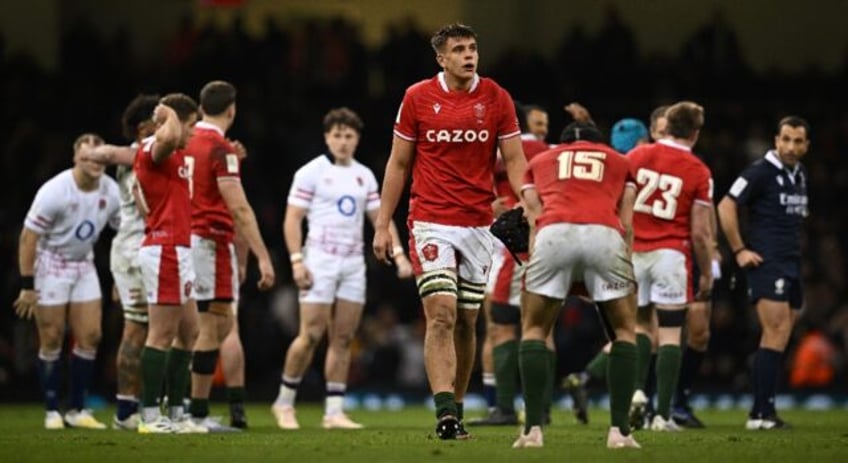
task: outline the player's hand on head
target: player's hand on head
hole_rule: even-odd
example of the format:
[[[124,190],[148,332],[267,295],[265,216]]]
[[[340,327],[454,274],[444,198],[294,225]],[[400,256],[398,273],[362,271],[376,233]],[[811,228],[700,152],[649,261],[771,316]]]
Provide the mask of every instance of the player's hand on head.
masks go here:
[[[161,103],[159,103],[155,108],[153,112],[153,121],[158,124],[164,122],[170,114],[174,112],[173,109]]]
[[[260,260],[259,262],[260,278],[257,284],[259,289],[264,291],[270,289],[274,286],[275,280],[275,272],[273,266],[269,260]],[[301,267],[305,268],[301,261]]]
[[[391,262],[392,240],[388,229],[375,229],[374,238],[372,243],[373,251],[377,260],[381,263],[389,265]]]
[[[37,291],[29,289],[22,289],[19,294],[19,297],[14,301],[13,305],[17,316],[23,319],[27,320],[32,318],[38,301],[38,295]]]

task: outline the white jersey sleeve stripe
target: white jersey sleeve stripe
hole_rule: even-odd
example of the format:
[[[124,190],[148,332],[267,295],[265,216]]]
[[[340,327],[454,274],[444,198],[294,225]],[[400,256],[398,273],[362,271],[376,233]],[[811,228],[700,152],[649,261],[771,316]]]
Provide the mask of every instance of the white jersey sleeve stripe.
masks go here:
[[[396,129],[392,132],[400,138],[411,142],[415,142],[417,138],[402,133]]]
[[[520,131],[515,131],[515,132],[503,135],[501,135],[497,138],[500,140],[502,140],[518,136],[521,134]]]

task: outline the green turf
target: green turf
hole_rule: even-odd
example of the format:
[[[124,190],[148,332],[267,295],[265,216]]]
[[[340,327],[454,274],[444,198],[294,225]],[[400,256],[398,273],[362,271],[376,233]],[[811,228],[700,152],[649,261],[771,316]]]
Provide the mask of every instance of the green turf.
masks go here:
[[[848,413],[844,410],[827,412],[785,411],[781,415],[795,426],[794,430],[749,432],[743,429],[744,411],[704,411],[700,415],[709,428],[678,433],[655,433],[640,431],[636,435],[644,449],[612,451],[605,449],[606,413],[593,409],[590,426],[578,426],[567,412],[559,411],[554,414],[554,425],[545,429],[545,448],[513,450],[511,444],[518,433],[516,428],[471,428],[474,438],[469,441],[439,441],[432,433],[432,413],[422,408],[376,412],[356,411],[350,415],[369,427],[360,431],[327,431],[320,429],[320,407],[299,406],[298,417],[303,430],[284,432],[276,428],[266,405],[249,406],[250,432],[237,434],[187,435],[140,435],[130,432],[77,430],[47,431],[42,429],[43,411],[36,405],[1,405],[0,410],[0,462],[38,461],[65,462],[112,462],[135,461],[150,463],[198,461],[203,462],[368,462],[440,462],[485,463],[526,461],[565,462],[633,461],[698,463],[803,461],[808,463],[848,461]],[[112,409],[95,413],[102,420],[111,419]],[[219,405],[213,412],[223,412]]]

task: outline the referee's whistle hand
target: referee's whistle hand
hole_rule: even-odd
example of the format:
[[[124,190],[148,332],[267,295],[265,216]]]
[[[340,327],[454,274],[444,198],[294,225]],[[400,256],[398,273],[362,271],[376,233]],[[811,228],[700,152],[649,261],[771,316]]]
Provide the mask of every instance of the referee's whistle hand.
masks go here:
[[[737,264],[740,268],[744,268],[757,267],[763,262],[763,258],[759,254],[755,252],[750,250],[745,249],[739,252],[736,256],[736,260]]]

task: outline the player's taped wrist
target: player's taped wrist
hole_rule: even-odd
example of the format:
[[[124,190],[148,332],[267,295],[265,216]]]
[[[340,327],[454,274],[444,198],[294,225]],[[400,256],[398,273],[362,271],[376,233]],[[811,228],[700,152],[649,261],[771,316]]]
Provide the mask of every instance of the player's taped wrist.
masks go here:
[[[34,290],[34,276],[30,275],[22,275],[20,278],[20,283],[21,289],[26,290]]]
[[[396,259],[404,256],[404,249],[403,247],[398,245],[398,246],[393,247],[392,252],[391,254],[392,258]]]
[[[304,257],[302,252],[296,252],[290,254],[290,260],[291,264],[301,263],[303,261]]]

